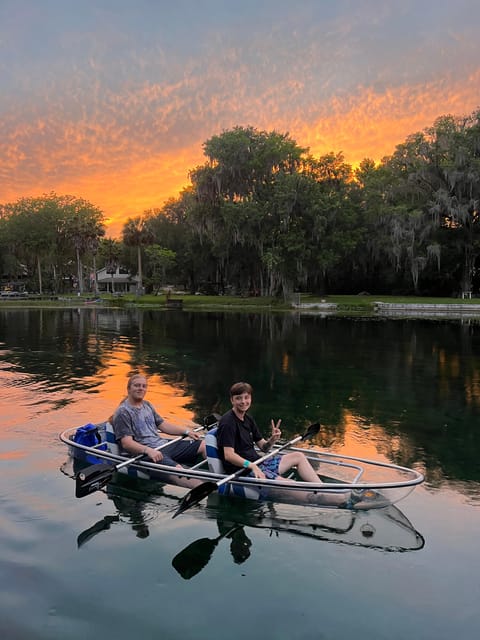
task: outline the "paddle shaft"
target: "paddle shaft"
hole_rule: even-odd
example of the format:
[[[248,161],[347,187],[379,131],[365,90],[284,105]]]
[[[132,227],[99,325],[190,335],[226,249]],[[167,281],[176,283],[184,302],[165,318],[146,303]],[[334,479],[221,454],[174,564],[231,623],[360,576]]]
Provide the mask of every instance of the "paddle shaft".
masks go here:
[[[78,473],[76,477],[76,497],[80,498],[99,490],[109,482],[113,476],[115,472],[122,468],[128,466],[145,457],[143,453],[126,460],[114,466],[107,463],[89,466]],[[163,443],[154,449],[159,450],[171,445],[187,437],[187,433]],[[200,431],[204,427],[198,427],[192,431]]]
[[[178,508],[172,517],[174,518],[195,504],[197,504],[204,498],[224,484],[229,482],[242,475],[248,474],[248,468],[240,468],[235,472],[219,481],[208,481],[194,488],[184,496]],[[294,438],[283,445],[271,451],[255,461],[256,465],[277,454],[280,451],[291,446],[299,441],[312,437],[317,434],[320,428],[320,424],[316,423],[309,426],[306,432],[302,435]]]
[[[258,459],[252,462],[257,465],[261,463],[271,457],[275,455],[280,451],[297,443],[305,438],[305,434],[301,436],[298,436],[290,441],[274,449]],[[240,468],[239,470],[224,478],[216,483],[218,488],[219,487],[235,478],[248,473],[248,468]]]
[[[185,433],[162,444],[157,447],[153,447],[154,451],[158,451],[170,445],[183,439],[188,437],[188,434]],[[144,456],[147,457],[147,454],[142,453],[131,459],[125,461],[115,466],[115,469],[118,470],[127,466],[138,460],[142,459]],[[194,432],[199,431],[204,429],[204,427],[198,427],[192,430]]]
[[[116,465],[112,469],[112,474],[120,469],[130,465],[146,456],[147,455],[143,453],[131,458],[130,458]],[[157,451],[158,451],[166,447],[187,437],[188,437],[188,434],[183,434],[175,438],[171,439],[167,442],[165,442],[158,446],[152,448]],[[204,429],[204,427],[198,427],[192,431],[199,431]],[[82,472],[78,473],[81,477]],[[97,465],[93,465],[94,468]]]

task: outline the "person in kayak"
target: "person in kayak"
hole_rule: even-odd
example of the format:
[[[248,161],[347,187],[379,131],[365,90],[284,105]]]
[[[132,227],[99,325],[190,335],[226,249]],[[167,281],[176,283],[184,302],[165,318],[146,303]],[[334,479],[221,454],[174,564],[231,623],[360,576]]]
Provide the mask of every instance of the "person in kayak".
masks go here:
[[[117,440],[125,451],[134,456],[142,454],[148,456],[151,461],[171,466],[178,466],[182,463],[188,464],[194,462],[199,454],[205,456],[205,443],[195,431],[168,422],[161,417],[150,402],[145,400],[148,384],[145,376],[138,374],[130,376],[127,385],[127,397],[120,403],[111,420]],[[185,439],[174,443],[162,451],[154,449],[168,440],[160,437],[159,428],[166,434],[177,436],[184,435]]]
[[[271,422],[271,435],[268,440],[263,437],[254,419],[247,413],[252,403],[252,386],[246,382],[236,382],[230,389],[230,400],[233,408],[223,415],[219,422],[217,433],[217,440],[220,454],[226,473],[235,473],[239,467],[247,467],[256,478],[275,479],[278,475],[283,475],[295,467],[300,478],[305,481],[319,483],[319,477],[304,454],[300,452],[293,452],[274,456],[257,465],[255,461],[261,457],[255,449],[255,445],[263,452],[269,451],[273,445],[281,436],[281,420]]]
[[[262,436],[254,419],[247,413],[252,403],[252,386],[246,382],[236,382],[230,389],[230,400],[233,407],[221,417],[216,434],[220,459],[222,460],[226,473],[233,473],[243,467],[248,469],[253,476],[260,479],[281,479],[284,483],[291,480],[282,476],[294,467],[302,481],[319,483],[321,480],[303,452],[296,451],[280,455],[275,455],[258,464],[255,463],[261,456],[256,452],[255,445],[263,452],[267,452],[281,436],[281,420],[271,422],[271,435],[267,440]],[[327,495],[314,492],[307,497],[308,502],[327,502],[329,506],[345,506],[351,498],[350,492],[341,494],[330,493]]]

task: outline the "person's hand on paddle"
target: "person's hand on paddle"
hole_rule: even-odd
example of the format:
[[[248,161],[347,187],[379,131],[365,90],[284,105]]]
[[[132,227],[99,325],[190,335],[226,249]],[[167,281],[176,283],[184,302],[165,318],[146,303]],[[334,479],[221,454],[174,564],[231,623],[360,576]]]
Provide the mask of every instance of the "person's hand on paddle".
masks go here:
[[[145,447],[143,453],[150,458],[153,462],[157,462],[158,463],[162,461],[163,457],[162,453],[160,451],[150,447]]]
[[[195,431],[190,429],[188,429],[187,431],[186,429],[185,436],[187,437],[194,440],[199,440],[201,437],[201,435]]]
[[[248,467],[248,471],[252,472],[255,477],[256,478],[261,479],[265,479],[266,477],[262,470],[261,470],[259,466],[252,462],[251,461]]]

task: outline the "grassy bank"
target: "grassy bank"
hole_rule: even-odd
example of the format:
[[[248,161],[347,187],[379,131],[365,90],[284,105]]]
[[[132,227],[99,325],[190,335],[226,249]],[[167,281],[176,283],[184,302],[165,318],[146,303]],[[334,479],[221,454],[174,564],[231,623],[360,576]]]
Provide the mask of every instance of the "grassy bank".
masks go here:
[[[15,307],[78,307],[99,306],[120,307],[167,308],[167,299],[165,295],[147,295],[139,297],[134,295],[114,296],[106,293],[96,298],[89,296],[60,296],[30,297],[23,299],[0,299],[0,308]],[[480,299],[437,298],[429,297],[368,295],[342,295],[314,296],[310,294],[302,294],[294,300],[304,305],[310,305],[322,303],[332,303],[337,304],[337,314],[350,313],[369,315],[374,312],[374,302],[381,302],[407,304],[454,304],[470,305],[480,304]],[[223,309],[253,311],[292,311],[292,303],[270,297],[217,296],[177,294],[170,297],[170,301],[177,301],[186,310],[206,310]]]

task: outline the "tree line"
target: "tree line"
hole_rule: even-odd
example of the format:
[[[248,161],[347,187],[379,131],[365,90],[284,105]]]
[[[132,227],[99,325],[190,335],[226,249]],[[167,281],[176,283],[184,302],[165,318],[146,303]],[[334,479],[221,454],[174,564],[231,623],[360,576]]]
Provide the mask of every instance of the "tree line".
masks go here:
[[[190,185],[163,205],[126,220],[120,240],[105,237],[105,219],[101,210],[83,199],[51,193],[37,198],[24,198],[0,206],[0,244],[2,279],[27,280],[30,290],[61,292],[77,285],[79,292],[93,285],[88,276],[101,266],[114,270],[119,263],[138,275],[140,290],[155,291],[168,282],[192,292],[287,296],[296,291],[351,294],[365,292],[381,294],[453,296],[479,289],[480,110],[466,116],[441,116],[432,126],[411,135],[378,163],[366,158],[355,168],[345,162],[342,153],[332,152],[316,158],[286,133],[239,126],[214,136],[203,144],[205,163],[189,171]]]

